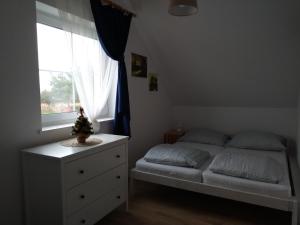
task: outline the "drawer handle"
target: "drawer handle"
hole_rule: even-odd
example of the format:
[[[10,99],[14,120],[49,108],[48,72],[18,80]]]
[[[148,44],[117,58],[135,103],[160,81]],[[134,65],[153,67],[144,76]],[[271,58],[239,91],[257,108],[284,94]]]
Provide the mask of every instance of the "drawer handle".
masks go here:
[[[118,176],[115,177],[118,179],[120,179],[122,177],[118,175]]]
[[[118,197],[117,195],[117,199],[120,199],[121,198],[120,194]]]
[[[85,195],[80,195],[81,200],[82,199],[85,199]]]
[[[120,158],[120,157],[119,153],[117,156],[116,154],[116,158]]]
[[[83,218],[81,221],[81,224],[85,224],[86,222],[85,218],[84,220]]]
[[[84,174],[85,171],[83,170],[79,170],[80,175],[81,174]]]

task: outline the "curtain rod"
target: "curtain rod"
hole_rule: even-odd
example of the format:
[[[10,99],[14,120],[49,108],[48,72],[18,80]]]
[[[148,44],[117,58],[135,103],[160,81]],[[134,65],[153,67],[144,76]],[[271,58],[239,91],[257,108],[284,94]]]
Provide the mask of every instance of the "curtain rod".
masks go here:
[[[105,5],[110,5],[111,7],[116,9],[125,13],[131,14],[133,17],[137,17],[138,16],[134,13],[126,9],[110,0],[101,0],[102,4]]]

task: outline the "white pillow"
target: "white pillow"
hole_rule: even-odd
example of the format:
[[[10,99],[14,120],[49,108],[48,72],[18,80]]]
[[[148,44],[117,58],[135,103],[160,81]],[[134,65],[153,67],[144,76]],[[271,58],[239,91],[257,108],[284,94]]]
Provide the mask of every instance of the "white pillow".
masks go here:
[[[201,128],[194,128],[189,131],[182,137],[177,141],[182,142],[190,142],[215,145],[221,146],[224,146],[225,143],[228,138],[228,136],[224,134],[213,130]]]
[[[270,157],[258,155],[242,152],[234,152],[226,151],[226,152],[218,154],[214,159],[208,168],[213,172],[219,174],[247,179],[276,184],[279,183],[283,176],[282,167],[280,163]]]
[[[155,146],[150,149],[144,157],[144,160],[148,162],[154,163],[174,166],[185,167],[200,168],[203,164],[205,162],[210,158],[210,154],[208,152],[197,149],[191,148],[185,148],[180,146],[169,144],[161,144]]]
[[[241,132],[234,136],[231,141],[228,142],[226,146],[240,148],[246,149],[265,150],[278,151],[282,151],[286,149],[285,145],[283,144],[284,140],[284,138],[272,133],[257,131],[248,131],[244,132]]]

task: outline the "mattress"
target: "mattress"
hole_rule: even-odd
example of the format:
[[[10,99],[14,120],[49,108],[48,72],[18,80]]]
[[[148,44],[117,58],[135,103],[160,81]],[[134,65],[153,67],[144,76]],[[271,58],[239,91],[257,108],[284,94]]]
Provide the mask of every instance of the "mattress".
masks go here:
[[[194,169],[196,168],[191,168],[174,166],[159,164],[147,162],[142,158],[136,162],[136,169],[140,171],[145,172],[157,174],[180,179],[196,182],[202,182],[202,174],[204,170],[208,167],[214,155],[224,150],[224,148],[220,146],[204,144],[184,142],[178,142],[173,145],[178,145],[182,147],[190,147],[199,149],[205,151],[209,152],[212,157],[205,162],[203,164],[200,168]]]
[[[232,148],[226,148],[225,151],[229,150],[234,152],[235,151],[239,152],[243,151],[258,155],[259,156],[267,156],[271,157],[282,165],[283,173],[283,177],[278,184],[267,183],[263,182],[234,177],[218,174],[214,173],[207,168],[205,170],[202,175],[203,177],[203,183],[215,186],[225,187],[230,189],[253,193],[260,194],[277,197],[291,197],[291,189],[289,177],[289,173],[287,159],[285,152],[276,152],[268,151],[252,150]]]

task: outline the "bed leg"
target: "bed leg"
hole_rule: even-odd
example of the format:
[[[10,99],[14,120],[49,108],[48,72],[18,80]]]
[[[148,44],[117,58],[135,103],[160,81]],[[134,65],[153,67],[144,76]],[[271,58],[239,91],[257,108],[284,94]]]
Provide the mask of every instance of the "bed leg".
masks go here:
[[[298,207],[297,200],[294,204],[294,206],[292,212],[292,225],[298,225]]]

